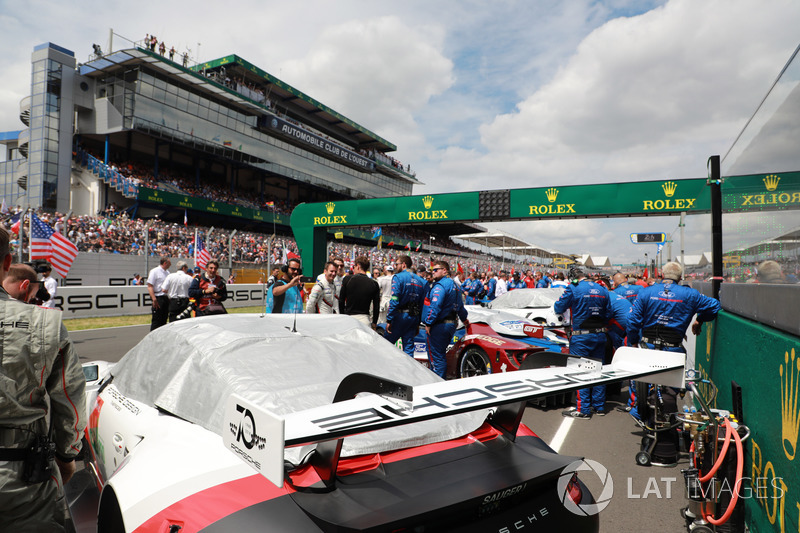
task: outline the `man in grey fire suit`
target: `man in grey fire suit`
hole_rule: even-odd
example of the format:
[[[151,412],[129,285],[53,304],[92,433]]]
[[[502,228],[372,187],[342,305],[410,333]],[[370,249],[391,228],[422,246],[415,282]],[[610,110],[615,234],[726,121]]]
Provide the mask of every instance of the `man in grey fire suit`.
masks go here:
[[[86,423],[85,380],[79,360],[61,319],[61,311],[43,308],[11,299],[4,290],[0,290],[0,445],[0,531],[29,532],[65,531],[66,516],[63,486],[75,471],[74,459],[81,449],[81,439]],[[12,261],[9,251],[9,234],[0,228],[0,284],[7,273]]]

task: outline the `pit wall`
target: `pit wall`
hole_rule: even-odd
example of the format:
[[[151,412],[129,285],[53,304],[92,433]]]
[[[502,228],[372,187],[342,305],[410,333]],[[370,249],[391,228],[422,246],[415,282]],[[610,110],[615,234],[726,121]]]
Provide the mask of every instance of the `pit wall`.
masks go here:
[[[736,381],[743,391],[743,422],[751,429],[751,437],[746,444],[745,481],[739,494],[745,498],[746,522],[751,531],[758,533],[777,532],[800,532],[800,460],[797,456],[798,432],[800,425],[800,406],[798,390],[800,383],[800,337],[728,311],[721,311],[715,322],[706,324],[696,343],[695,364],[705,378],[710,379],[718,389],[718,394],[711,407],[732,410],[731,381]],[[789,314],[795,324],[800,324],[800,314]],[[701,391],[705,397],[709,398],[710,386],[704,386]],[[725,289],[720,298],[725,309]]]

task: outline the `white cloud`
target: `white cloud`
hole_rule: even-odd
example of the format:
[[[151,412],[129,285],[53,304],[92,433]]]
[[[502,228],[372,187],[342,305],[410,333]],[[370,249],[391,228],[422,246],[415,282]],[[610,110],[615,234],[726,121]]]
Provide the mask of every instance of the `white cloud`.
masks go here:
[[[420,136],[414,117],[415,113],[420,112],[433,96],[440,94],[453,84],[453,63],[441,53],[443,30],[435,25],[424,27],[410,27],[394,15],[369,19],[356,19],[325,29],[316,40],[306,56],[282,63],[282,70],[286,80],[310,94],[325,94],[325,103],[380,135],[399,144],[401,140],[413,141],[413,137]]]

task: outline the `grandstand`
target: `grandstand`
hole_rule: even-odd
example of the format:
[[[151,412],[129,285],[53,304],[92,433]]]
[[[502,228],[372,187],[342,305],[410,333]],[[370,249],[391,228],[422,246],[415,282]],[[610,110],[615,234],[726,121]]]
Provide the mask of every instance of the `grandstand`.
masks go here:
[[[393,157],[396,145],[235,54],[190,67],[169,59],[143,44],[93,55],[80,63],[73,52],[50,42],[33,48],[31,93],[20,102],[21,131],[0,133],[0,145],[6,148],[6,161],[0,161],[0,193],[6,205],[16,209],[35,208],[53,223],[64,217],[63,230],[83,253],[191,256],[194,228],[199,229],[223,263],[258,264],[273,262],[284,248],[297,252],[289,224],[290,212],[298,203],[411,195],[420,182],[410,168]],[[378,261],[404,251],[446,258],[472,268],[510,259],[504,255],[478,253],[448,238],[453,235],[481,232],[479,225],[459,223],[438,223],[412,227],[384,227],[380,248],[372,228],[339,228],[329,231],[333,249],[350,254],[367,251]],[[268,237],[282,246],[270,249]]]
[[[234,54],[189,69],[145,47],[137,46],[91,57],[86,63],[78,63],[73,52],[48,42],[33,49],[31,94],[20,102],[20,118],[27,129],[0,137],[10,156],[0,167],[2,195],[8,205],[28,205],[92,215],[111,203],[144,209],[143,216],[160,213],[170,219],[170,206],[147,200],[166,178],[179,176],[194,189],[215,186],[235,196],[251,198],[254,210],[271,200],[289,204],[333,198],[361,198],[409,195],[418,179],[389,154],[397,149],[392,143]],[[145,183],[120,172],[130,166],[150,168],[154,180]],[[94,157],[72,158],[79,150]],[[213,214],[213,210],[197,209],[201,215]]]

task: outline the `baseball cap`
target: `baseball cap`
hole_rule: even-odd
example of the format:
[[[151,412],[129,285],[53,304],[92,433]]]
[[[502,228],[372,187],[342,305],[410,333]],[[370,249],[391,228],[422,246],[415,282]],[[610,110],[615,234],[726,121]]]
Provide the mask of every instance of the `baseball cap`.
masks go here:
[[[201,272],[201,268],[197,266],[193,268],[195,273],[199,273]]]
[[[187,264],[185,261],[181,260],[179,260],[176,264],[177,270],[180,270],[187,266]]]
[[[394,267],[392,265],[388,265],[386,268],[386,270],[392,272],[394,271]]]

